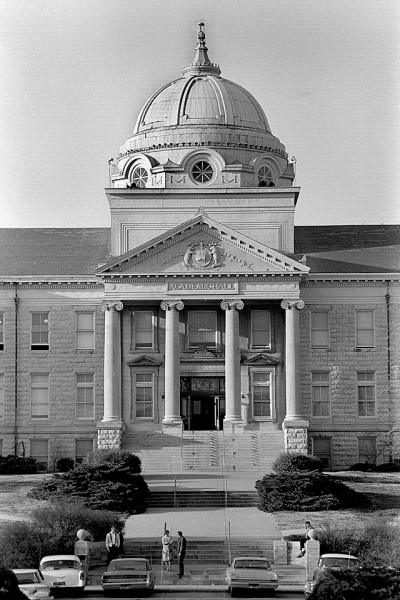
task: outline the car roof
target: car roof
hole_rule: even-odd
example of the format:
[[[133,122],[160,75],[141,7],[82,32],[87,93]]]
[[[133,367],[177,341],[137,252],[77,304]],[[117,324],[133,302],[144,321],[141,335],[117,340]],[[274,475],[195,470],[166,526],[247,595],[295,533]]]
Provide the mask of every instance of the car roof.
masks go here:
[[[332,553],[327,553],[320,556],[320,560],[322,558],[343,558],[347,559],[348,558],[357,560],[357,557],[354,556],[350,554]]]
[[[52,560],[75,560],[80,562],[80,558],[76,555],[67,554],[63,554],[61,555],[52,555],[46,556],[41,559],[41,562]]]
[[[239,556],[234,558],[233,560],[254,560],[267,561],[269,562],[267,558],[263,557],[249,556]]]
[[[127,558],[120,558],[114,559],[110,562],[126,562],[139,561],[148,562],[148,560],[147,558],[139,557],[131,557]]]

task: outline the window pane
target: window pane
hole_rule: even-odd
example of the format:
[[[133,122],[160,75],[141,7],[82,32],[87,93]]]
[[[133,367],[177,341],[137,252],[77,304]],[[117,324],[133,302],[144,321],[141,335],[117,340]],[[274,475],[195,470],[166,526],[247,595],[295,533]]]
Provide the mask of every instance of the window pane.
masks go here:
[[[329,348],[329,315],[328,311],[318,311],[316,312],[311,312],[311,348]]]
[[[48,466],[48,440],[35,439],[30,441],[30,456],[36,459],[39,470],[46,470]]]
[[[135,398],[136,396],[136,418],[153,418],[153,411],[154,389],[153,391],[154,374],[150,372],[151,373],[137,373],[135,377],[136,381]]]
[[[0,312],[0,350],[3,350],[4,346],[4,313],[2,312]]]
[[[357,347],[374,347],[374,314],[372,310],[365,311],[361,310],[356,312],[356,343]]]
[[[77,382],[76,403],[76,418],[94,418],[94,374],[90,373],[85,374],[77,374],[76,377]]]
[[[365,310],[360,310],[356,312],[356,316],[357,328],[367,329],[373,327],[373,311],[371,310],[363,311]]]
[[[311,312],[311,317],[312,327],[313,329],[322,330],[327,330],[328,328],[328,312],[326,311],[320,311],[316,312]]]
[[[264,310],[252,310],[251,313],[251,343],[253,348],[270,347],[271,342],[270,335],[270,311]]]
[[[0,418],[1,420],[4,416],[4,378],[3,374],[0,374]]]
[[[213,311],[191,311],[189,314],[189,344],[192,346],[196,346],[200,344],[205,344],[209,347],[215,347],[216,343],[217,313]]]
[[[134,324],[133,339],[134,346],[140,348],[153,348],[153,311],[135,311],[133,314]]]
[[[89,452],[93,450],[93,439],[82,439],[75,441],[75,460],[77,464],[80,464]]]

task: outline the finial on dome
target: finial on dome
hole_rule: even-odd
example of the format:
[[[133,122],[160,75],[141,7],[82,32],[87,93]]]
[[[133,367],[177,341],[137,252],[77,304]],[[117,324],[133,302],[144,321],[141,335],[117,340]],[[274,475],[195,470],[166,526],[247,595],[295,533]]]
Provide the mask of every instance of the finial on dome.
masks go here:
[[[211,63],[207,53],[208,49],[205,43],[206,36],[204,30],[204,21],[202,20],[198,23],[199,29],[197,36],[198,41],[195,50],[195,55],[191,65],[182,70],[185,75],[202,74],[211,73],[215,75],[220,75],[220,70],[218,65]]]

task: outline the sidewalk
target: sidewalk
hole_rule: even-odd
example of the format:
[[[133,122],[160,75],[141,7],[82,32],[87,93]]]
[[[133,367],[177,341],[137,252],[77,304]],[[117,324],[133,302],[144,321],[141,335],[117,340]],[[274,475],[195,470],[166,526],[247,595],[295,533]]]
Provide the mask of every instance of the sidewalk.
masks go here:
[[[230,508],[205,506],[204,508],[149,508],[145,513],[128,517],[125,524],[125,539],[137,541],[148,539],[159,540],[161,554],[161,540],[165,525],[175,540],[177,531],[181,530],[186,538],[188,547],[192,541],[211,540],[240,539],[244,541],[258,540],[280,540],[284,536],[276,524],[272,514],[260,511],[255,507],[242,507]],[[160,562],[154,562],[153,567],[156,577],[156,591],[190,591],[197,590],[226,592],[225,571],[227,566],[222,557],[220,564],[204,564],[192,561],[185,561],[185,575],[183,579],[178,579],[177,565],[173,563],[171,572],[163,571]],[[244,473],[230,475],[226,477],[216,474],[181,473],[177,476],[165,474],[145,476],[151,491],[196,490],[222,491],[227,488],[231,491],[253,491],[257,475]],[[300,565],[272,565],[283,585],[293,592],[296,586],[302,588],[304,582],[304,567]],[[91,582],[99,584],[103,570],[100,567],[90,574]],[[102,590],[98,585],[91,585],[86,588],[93,591]]]

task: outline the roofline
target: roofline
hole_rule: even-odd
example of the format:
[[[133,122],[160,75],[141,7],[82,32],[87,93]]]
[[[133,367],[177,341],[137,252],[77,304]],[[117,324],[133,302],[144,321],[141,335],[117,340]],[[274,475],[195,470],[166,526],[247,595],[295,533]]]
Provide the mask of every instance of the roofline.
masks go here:
[[[373,281],[377,280],[381,281],[396,280],[400,280],[400,271],[398,272],[394,271],[393,273],[389,272],[381,273],[383,272],[370,273],[372,272],[361,272],[349,273],[344,272],[340,273],[309,273],[307,279],[309,281],[316,280],[314,281],[334,280],[332,281],[355,280],[368,280]]]

